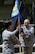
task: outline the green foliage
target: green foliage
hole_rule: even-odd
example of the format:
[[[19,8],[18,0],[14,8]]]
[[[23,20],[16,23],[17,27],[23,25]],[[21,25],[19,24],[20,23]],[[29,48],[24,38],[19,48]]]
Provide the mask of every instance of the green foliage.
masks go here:
[[[3,0],[0,0],[1,3]]]
[[[1,3],[2,0],[0,0]]]
[[[27,4],[32,4],[33,0],[22,0],[24,4],[24,2]]]

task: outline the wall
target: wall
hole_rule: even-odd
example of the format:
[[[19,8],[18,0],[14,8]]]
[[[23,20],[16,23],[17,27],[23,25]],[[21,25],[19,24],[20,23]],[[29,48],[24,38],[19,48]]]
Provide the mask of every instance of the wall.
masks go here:
[[[10,19],[10,17],[12,6],[10,5],[0,5],[0,19]]]

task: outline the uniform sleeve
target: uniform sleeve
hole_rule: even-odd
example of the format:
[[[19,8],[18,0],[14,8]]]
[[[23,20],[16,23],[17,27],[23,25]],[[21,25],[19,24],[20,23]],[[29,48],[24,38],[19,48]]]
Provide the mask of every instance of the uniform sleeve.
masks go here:
[[[11,32],[9,30],[9,34],[12,35],[17,34],[15,33],[19,30],[17,29]]]
[[[29,32],[31,33],[29,34],[34,34],[34,29],[33,26]]]

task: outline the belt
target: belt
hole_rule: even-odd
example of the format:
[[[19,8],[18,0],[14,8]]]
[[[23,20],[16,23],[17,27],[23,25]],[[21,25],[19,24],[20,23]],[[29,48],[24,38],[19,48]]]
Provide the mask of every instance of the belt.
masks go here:
[[[9,41],[6,39],[4,41],[3,39],[3,43],[5,41]]]

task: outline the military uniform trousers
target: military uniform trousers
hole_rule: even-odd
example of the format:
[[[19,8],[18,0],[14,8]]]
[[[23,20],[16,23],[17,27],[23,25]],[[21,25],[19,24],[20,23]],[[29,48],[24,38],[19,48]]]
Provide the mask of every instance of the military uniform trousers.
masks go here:
[[[2,53],[5,54],[14,54],[15,53],[14,50],[14,45],[13,44],[9,44],[9,47],[7,43],[6,45],[3,43]]]
[[[32,47],[22,47],[23,54],[32,54],[33,47],[32,49]]]

